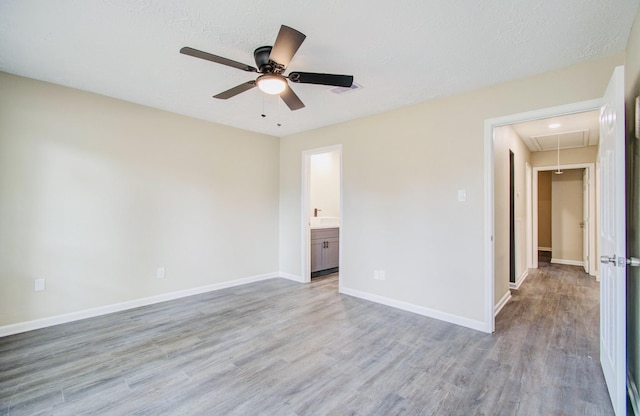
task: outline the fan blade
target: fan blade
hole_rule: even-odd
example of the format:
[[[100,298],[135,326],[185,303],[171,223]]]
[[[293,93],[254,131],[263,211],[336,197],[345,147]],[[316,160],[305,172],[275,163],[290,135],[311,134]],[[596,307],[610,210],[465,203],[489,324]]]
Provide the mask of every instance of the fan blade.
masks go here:
[[[188,47],[184,47],[180,49],[180,53],[191,56],[210,61],[243,70],[249,72],[258,72],[257,69],[251,66],[235,61],[215,55],[195,49]]]
[[[326,74],[320,73],[297,72],[293,72],[288,75],[289,80],[296,83],[316,84],[333,86],[346,87],[348,88],[352,86],[353,82],[353,76],[347,75]]]
[[[269,55],[269,59],[281,65],[286,68],[293,57],[307,36],[296,30],[282,24],[274,45]]]
[[[244,83],[216,95],[212,98],[222,99],[226,99],[231,98],[243,92],[253,88],[257,85],[255,81],[250,81],[245,83]]]
[[[285,89],[280,95],[281,98],[290,109],[290,110],[294,111],[306,107],[300,99],[291,88],[287,85]]]

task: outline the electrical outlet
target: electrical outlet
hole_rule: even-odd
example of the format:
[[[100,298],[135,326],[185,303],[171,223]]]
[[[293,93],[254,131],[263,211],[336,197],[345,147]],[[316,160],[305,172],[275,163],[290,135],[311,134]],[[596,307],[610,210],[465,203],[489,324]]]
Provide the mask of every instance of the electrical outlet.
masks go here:
[[[34,291],[44,291],[45,289],[45,279],[43,278],[39,278],[34,280]]]
[[[160,267],[158,268],[157,269],[156,278],[161,279],[165,278],[165,269],[164,267]]]

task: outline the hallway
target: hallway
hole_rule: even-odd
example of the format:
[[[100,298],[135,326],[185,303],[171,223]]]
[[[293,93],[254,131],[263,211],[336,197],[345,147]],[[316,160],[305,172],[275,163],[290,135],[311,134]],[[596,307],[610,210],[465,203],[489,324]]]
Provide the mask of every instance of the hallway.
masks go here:
[[[510,378],[518,382],[518,393],[521,397],[520,408],[546,407],[548,414],[577,415],[613,415],[599,360],[599,283],[577,266],[550,264],[550,252],[540,252],[538,269],[530,269],[528,278],[518,290],[512,290],[512,298],[496,318],[496,335],[501,339],[494,351],[498,353],[495,359],[512,367]],[[523,414],[545,414],[533,412]],[[520,352],[513,356],[513,351]]]

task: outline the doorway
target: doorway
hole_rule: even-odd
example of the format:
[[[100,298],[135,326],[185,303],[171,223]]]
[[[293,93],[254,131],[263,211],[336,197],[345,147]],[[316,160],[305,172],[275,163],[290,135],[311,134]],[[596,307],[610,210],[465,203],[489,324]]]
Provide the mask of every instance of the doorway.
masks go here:
[[[516,248],[515,225],[515,156],[513,151],[509,149],[509,226],[509,284],[516,284]]]
[[[544,251],[550,250],[552,263],[582,266],[589,275],[596,276],[597,272],[597,262],[591,260],[597,258],[596,231],[596,199],[595,180],[589,179],[595,177],[595,163],[582,163],[578,164],[539,167],[534,167],[533,184],[534,197],[532,245]],[[551,172],[549,178],[550,204],[548,212],[543,205],[538,203],[543,199],[540,193],[541,173]],[[548,222],[549,235],[538,232],[542,221]],[[533,263],[533,268],[538,268],[538,260],[535,256]],[[558,175],[553,174],[559,169],[564,174]],[[579,239],[580,245],[575,244]]]
[[[303,169],[302,176],[302,231],[302,270],[303,282],[310,282],[312,278],[331,275],[339,272],[342,253],[342,161],[342,145],[336,145],[301,152]],[[338,274],[338,285],[341,280]]]
[[[485,120],[485,219],[485,323],[488,331],[495,332],[494,295],[495,280],[493,276],[495,256],[494,231],[495,215],[493,134],[496,128],[521,122],[592,111],[598,111],[599,136],[598,163],[598,195],[600,202],[597,222],[602,224],[598,231],[599,237],[595,259],[603,263],[600,267],[600,362],[614,410],[620,414],[626,413],[626,324],[626,281],[625,210],[625,137],[624,68],[620,66],[615,68],[603,98],[524,113]]]
[[[485,301],[485,331],[490,332],[495,332],[495,316],[499,309],[496,304],[495,258],[496,254],[495,236],[496,218],[496,211],[498,207],[495,200],[495,175],[494,132],[496,128],[529,121],[546,119],[554,117],[581,113],[600,109],[601,99],[591,100],[517,114],[485,120],[485,150],[484,159],[485,170],[484,174],[485,194],[485,216],[484,221],[485,227],[484,231],[485,239],[485,263],[484,267],[485,291],[484,295]],[[534,168],[533,178],[536,183],[532,186],[533,196],[530,202],[537,201],[536,179],[537,173]],[[533,218],[533,231],[537,228],[536,217],[536,210],[532,208]],[[537,246],[537,238],[529,246],[533,252]],[[537,268],[537,256],[532,256],[532,265]]]

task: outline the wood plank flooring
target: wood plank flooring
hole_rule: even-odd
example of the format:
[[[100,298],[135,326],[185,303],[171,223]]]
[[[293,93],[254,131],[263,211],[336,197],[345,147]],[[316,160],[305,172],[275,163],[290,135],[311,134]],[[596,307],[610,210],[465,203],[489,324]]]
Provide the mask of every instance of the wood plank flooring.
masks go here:
[[[402,415],[613,415],[598,360],[598,284],[576,267],[543,264],[532,273],[497,318],[497,333],[490,335],[336,293],[337,276],[328,276],[303,285],[280,278],[7,337],[0,338],[0,415]]]

